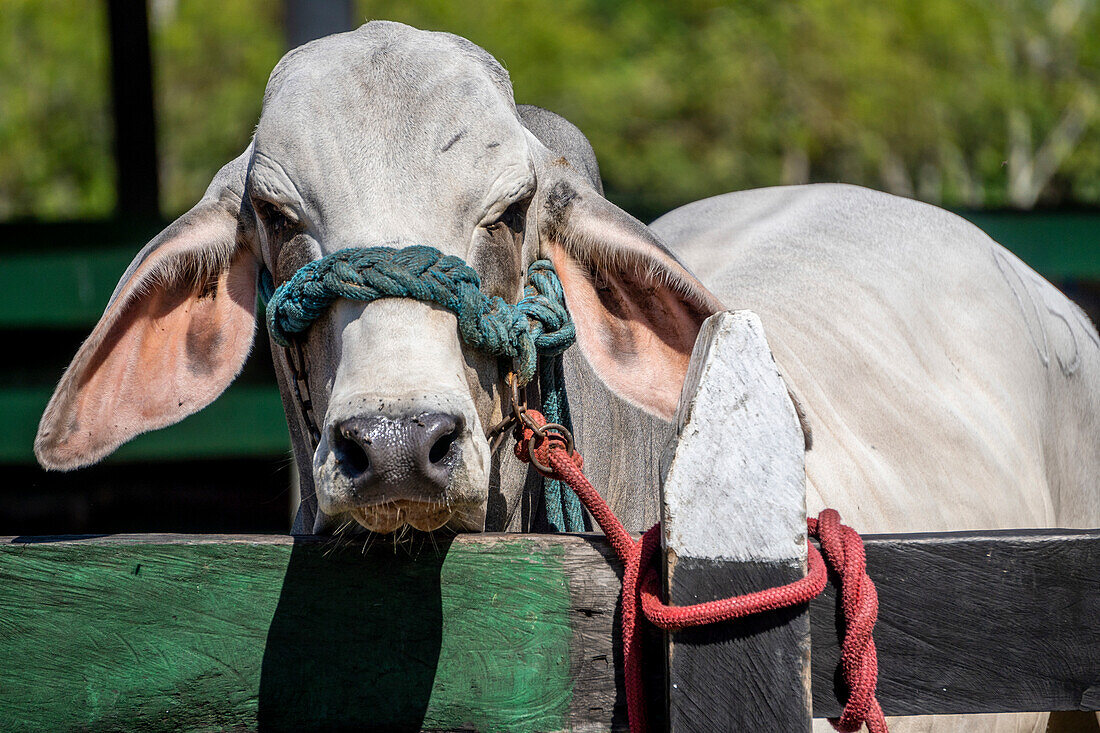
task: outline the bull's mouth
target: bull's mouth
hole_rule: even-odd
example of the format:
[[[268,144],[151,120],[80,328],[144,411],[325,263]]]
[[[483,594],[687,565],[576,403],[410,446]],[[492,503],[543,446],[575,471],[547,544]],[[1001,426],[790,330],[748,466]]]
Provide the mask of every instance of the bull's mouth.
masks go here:
[[[438,529],[448,523],[455,514],[455,508],[445,503],[404,500],[397,500],[351,509],[350,514],[359,524],[372,532],[383,534],[394,532],[406,524],[420,531],[430,532]]]

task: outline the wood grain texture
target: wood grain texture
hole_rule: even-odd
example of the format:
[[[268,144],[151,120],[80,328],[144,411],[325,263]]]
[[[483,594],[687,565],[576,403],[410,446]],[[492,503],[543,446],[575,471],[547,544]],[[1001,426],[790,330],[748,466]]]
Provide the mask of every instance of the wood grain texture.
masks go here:
[[[582,537],[469,537],[411,548],[382,545],[363,555],[362,547],[275,538],[149,537],[6,543],[0,548],[0,702],[5,730],[57,730],[326,729],[419,730],[542,731],[585,726],[608,730],[621,715],[611,647],[617,580],[603,548]],[[573,674],[585,679],[584,689],[575,696]],[[570,573],[581,581],[571,589]]]
[[[618,627],[621,578],[617,556],[601,535],[586,535],[586,540],[592,553],[568,552],[562,556],[563,568],[569,580],[571,607],[570,674],[573,694],[569,720],[596,726],[597,730],[628,730],[624,681],[622,673],[621,638]]]
[[[688,605],[791,583],[804,575],[806,554],[804,439],[786,387],[779,374],[757,315],[747,311],[717,313],[703,323],[690,363],[677,418],[678,436],[662,488],[663,526],[668,594],[673,605]],[[807,611],[803,606],[732,622],[669,633],[668,649],[668,714],[671,731],[808,731],[811,726],[809,676],[810,629]]]
[[[874,632],[879,658],[878,696],[886,715],[1083,710],[1100,710],[1100,531],[1038,530],[865,537],[868,570],[879,591],[879,620]],[[835,588],[831,584],[823,596],[811,603],[814,717],[835,716],[840,710],[834,689],[837,660]]]
[[[690,362],[677,415],[678,432],[661,489],[665,548],[679,557],[750,562],[804,560],[806,553],[804,439],[789,394],[768,346],[759,318],[750,311],[717,313],[704,321]]]
[[[668,696],[670,730],[703,732],[760,730],[777,731],[808,731],[811,725],[810,704],[807,674],[810,651],[810,626],[805,607],[782,610],[745,619],[669,633]],[[800,564],[712,562],[682,557],[670,582],[671,602],[680,606],[794,582],[805,573]]]
[[[140,535],[81,538],[0,538],[0,728],[7,730],[174,730],[288,728],[527,730],[623,730],[625,717],[620,654],[612,643],[618,591],[617,563],[602,536],[463,536],[439,546],[362,548],[281,536]],[[1100,709],[1100,532],[1038,531],[865,537],[870,571],[879,588],[882,621],[876,631],[880,667],[879,698],[888,714]],[[839,710],[833,683],[837,653],[834,597],[831,589],[811,605],[815,716],[835,715]],[[651,711],[660,715],[662,691],[660,652],[647,648]],[[723,695],[739,701],[740,685],[720,676],[710,682]],[[715,626],[707,632],[722,637],[739,631]],[[562,693],[565,670],[573,690]],[[736,582],[756,582],[745,572]],[[540,701],[528,709],[528,693]]]

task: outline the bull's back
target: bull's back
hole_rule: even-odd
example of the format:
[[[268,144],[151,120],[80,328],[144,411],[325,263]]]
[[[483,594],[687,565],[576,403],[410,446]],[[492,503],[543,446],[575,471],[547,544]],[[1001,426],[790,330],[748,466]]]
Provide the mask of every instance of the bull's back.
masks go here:
[[[814,185],[739,192],[690,204],[655,221],[653,227],[726,306],[759,312],[780,368],[807,411],[816,442],[807,457],[810,510],[833,505],[870,532],[1100,524],[1100,503],[1095,486],[1100,385],[1100,339],[1081,311],[1025,265],[965,220],[935,207],[848,185]]]

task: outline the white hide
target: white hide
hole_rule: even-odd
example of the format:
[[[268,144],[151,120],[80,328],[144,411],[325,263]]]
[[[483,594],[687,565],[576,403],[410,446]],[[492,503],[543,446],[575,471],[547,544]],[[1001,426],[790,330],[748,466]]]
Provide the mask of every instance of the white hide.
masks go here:
[[[684,206],[655,221],[652,227],[727,307],[758,312],[782,375],[806,410],[814,444],[806,459],[808,512],[835,507],[847,523],[865,533],[978,529],[1100,526],[1100,424],[1100,339],[1082,312],[1052,286],[967,221],[935,207],[850,185],[809,185],[732,193]],[[1045,714],[893,719],[891,731],[1043,731]],[[831,730],[823,720],[814,730]]]
[[[408,299],[382,299],[369,304],[343,300],[333,306],[332,322],[338,359],[332,383],[318,392],[327,396],[323,424],[329,427],[349,418],[380,416],[391,418],[430,412],[444,412],[462,417],[464,427],[455,442],[463,453],[448,503],[461,526],[483,526],[490,457],[482,426],[468,383],[454,315],[440,307]],[[331,430],[325,429],[314,454],[313,467],[318,480],[316,491],[320,510],[331,517],[356,507],[351,480],[339,470],[338,461],[330,444]]]

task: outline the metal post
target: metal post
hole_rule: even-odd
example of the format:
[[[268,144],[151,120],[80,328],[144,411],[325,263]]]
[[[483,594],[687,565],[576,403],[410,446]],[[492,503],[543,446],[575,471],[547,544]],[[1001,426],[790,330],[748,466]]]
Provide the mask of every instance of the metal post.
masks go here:
[[[117,170],[117,211],[119,215],[155,219],[159,214],[159,193],[156,136],[147,4],[144,0],[107,0],[111,57],[111,83],[113,107],[115,157]]]

